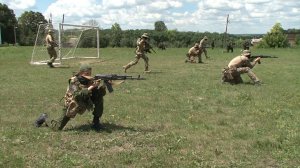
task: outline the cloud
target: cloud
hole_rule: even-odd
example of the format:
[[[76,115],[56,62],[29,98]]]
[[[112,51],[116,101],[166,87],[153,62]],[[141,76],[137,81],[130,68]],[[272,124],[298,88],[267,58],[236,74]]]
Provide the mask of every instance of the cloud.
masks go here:
[[[98,16],[102,13],[103,9],[101,5],[97,5],[96,0],[88,0],[84,1],[80,0],[58,0],[60,1],[56,1],[50,5],[44,13],[43,12],[44,16],[49,17],[51,13],[54,21],[60,21],[64,13],[66,22],[71,23],[73,23],[82,24],[78,22],[81,21],[86,21],[90,19]]]
[[[21,0],[2,0],[4,1],[0,1],[0,2],[8,5],[9,7],[10,8],[16,10],[22,10],[30,8],[35,6],[36,2],[35,0],[25,0],[27,1]]]
[[[223,32],[225,28],[227,15],[229,15],[229,23],[228,27],[229,33],[263,33],[269,31],[276,22],[282,23],[283,27],[290,28],[299,28],[300,18],[300,1],[296,0],[215,0],[153,0],[149,1],[143,0],[57,0],[52,2],[45,11],[40,11],[47,19],[52,12],[53,21],[60,22],[64,13],[65,15],[65,22],[73,24],[81,24],[92,19],[99,23],[101,28],[110,28],[112,24],[119,23],[122,29],[153,29],[155,21],[164,21],[166,25],[169,29],[176,29],[180,31],[198,31],[202,32],[206,31]],[[6,4],[12,9],[20,11],[20,9],[27,10],[36,9],[37,3],[42,3],[34,0],[0,0]]]

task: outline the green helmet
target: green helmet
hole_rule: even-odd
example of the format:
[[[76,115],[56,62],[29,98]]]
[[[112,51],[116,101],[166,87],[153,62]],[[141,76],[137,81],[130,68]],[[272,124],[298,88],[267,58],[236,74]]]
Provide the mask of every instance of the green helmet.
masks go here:
[[[81,72],[85,72],[92,69],[92,67],[88,64],[81,64],[79,71]]]

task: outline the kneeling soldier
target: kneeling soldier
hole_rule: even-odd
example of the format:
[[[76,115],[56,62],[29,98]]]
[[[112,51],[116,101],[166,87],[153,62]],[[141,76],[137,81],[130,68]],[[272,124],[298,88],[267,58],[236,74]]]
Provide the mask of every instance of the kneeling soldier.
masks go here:
[[[100,119],[103,113],[103,97],[106,93],[106,89],[105,85],[100,85],[100,81],[96,81],[92,80],[91,74],[93,69],[88,65],[81,65],[79,72],[74,76],[69,79],[69,84],[66,93],[64,97],[64,107],[62,111],[62,116],[56,120],[49,120],[47,114],[43,113],[35,122],[35,127],[40,127],[44,122],[48,126],[55,130],[62,130],[71,118],[73,118],[78,114],[83,114],[86,110],[93,111],[93,123],[92,128],[98,131],[102,128],[100,123]]]
[[[228,82],[232,84],[244,83],[240,75],[244,73],[248,73],[247,74],[254,83],[255,84],[260,84],[260,80],[257,77],[252,71],[252,68],[260,61],[260,57],[256,58],[255,60],[251,62],[249,58],[251,57],[251,52],[248,50],[244,50],[242,54],[234,58],[229,62],[228,67],[224,68],[222,72],[223,76],[222,77],[222,81],[224,82]]]

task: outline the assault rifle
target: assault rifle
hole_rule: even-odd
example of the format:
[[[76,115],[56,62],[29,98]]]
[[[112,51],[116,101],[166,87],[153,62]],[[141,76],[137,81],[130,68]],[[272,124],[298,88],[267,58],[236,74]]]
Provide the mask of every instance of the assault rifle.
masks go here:
[[[276,56],[262,55],[253,55],[249,58],[251,62],[257,58],[259,57],[262,58],[279,58]],[[259,62],[258,60],[258,64],[261,64],[260,60]]]
[[[113,89],[111,81],[116,80],[144,80],[146,79],[139,76],[141,75],[139,75],[136,77],[126,75],[110,74],[96,74],[94,78],[92,79],[96,80],[100,80],[99,79],[103,80],[105,85],[106,85],[107,88],[110,93],[113,92]]]
[[[146,43],[144,51],[147,53],[153,53],[151,52],[152,50],[155,54],[156,52],[151,45],[147,42]]]

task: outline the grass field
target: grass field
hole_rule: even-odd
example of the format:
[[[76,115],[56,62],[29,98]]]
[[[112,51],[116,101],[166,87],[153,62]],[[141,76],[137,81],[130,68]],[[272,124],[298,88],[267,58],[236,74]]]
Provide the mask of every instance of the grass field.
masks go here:
[[[105,62],[86,60],[70,60],[64,63],[66,67],[50,69],[45,66],[34,66],[29,64],[33,47],[0,47],[1,87],[0,103],[0,167],[181,167],[300,167],[300,80],[299,76],[300,68],[300,49],[252,49],[253,54],[277,55],[279,59],[263,59],[261,64],[252,69],[263,82],[262,86],[254,86],[250,84],[250,80],[247,75],[242,76],[246,84],[234,85],[220,83],[221,70],[233,57],[239,54],[238,48],[234,53],[226,53],[222,54],[221,49],[209,50],[210,59],[203,59],[204,64],[192,64],[184,63],[184,58],[187,48],[169,49],[165,51],[157,50],[157,54],[149,54],[151,73],[143,74],[143,68],[144,64],[142,60],[135,66],[128,70],[127,74],[135,76],[139,74],[147,79],[140,81],[127,81],[121,85],[116,87],[114,93],[105,95],[105,106],[102,121],[106,128],[103,132],[95,132],[90,128],[92,114],[88,112],[70,121],[62,132],[55,132],[46,127],[35,128],[32,123],[43,112],[47,113],[53,118],[59,117],[62,106],[60,100],[64,95],[69,77],[78,70],[79,62],[90,62],[93,67],[93,75],[98,73],[105,74],[112,73],[123,74],[122,66],[131,61],[134,57],[133,49],[119,48],[113,48],[101,49],[101,58]]]

